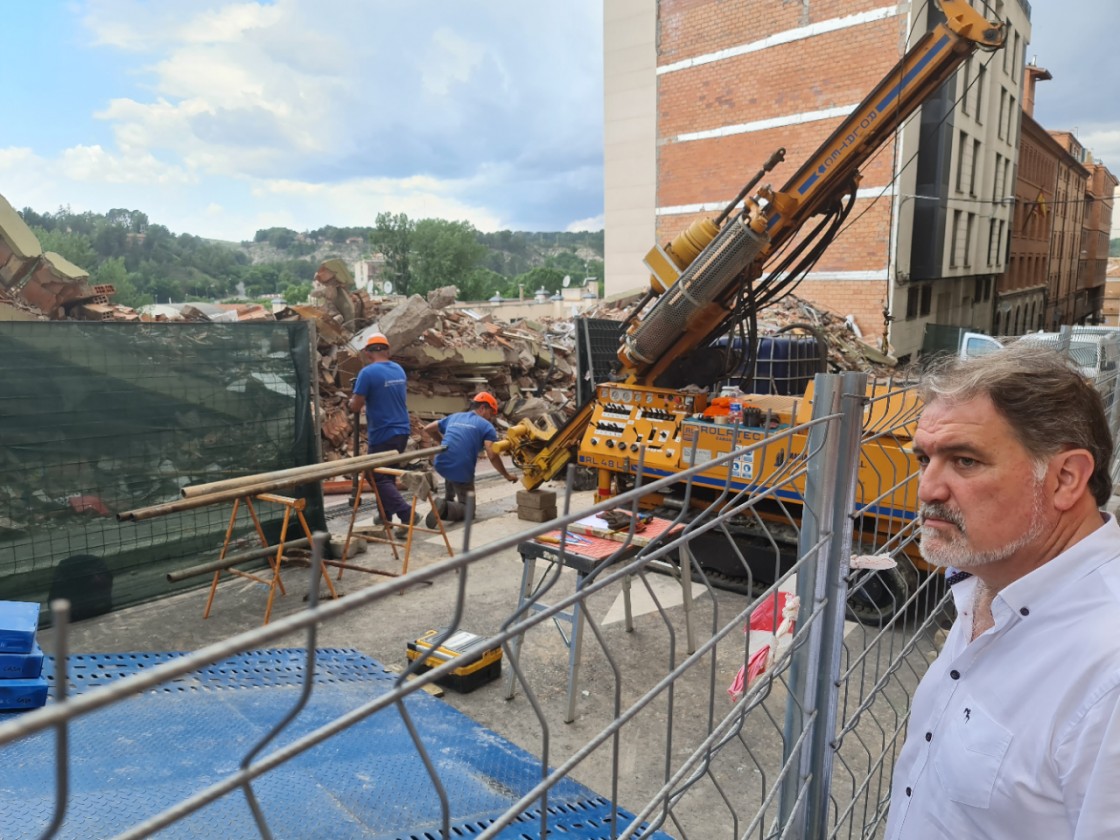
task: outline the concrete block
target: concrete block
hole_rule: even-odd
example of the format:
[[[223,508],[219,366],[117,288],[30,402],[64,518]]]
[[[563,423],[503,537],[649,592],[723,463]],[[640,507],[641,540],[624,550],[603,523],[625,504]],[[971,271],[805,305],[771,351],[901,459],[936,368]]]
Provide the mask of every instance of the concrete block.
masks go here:
[[[519,490],[516,495],[516,501],[519,507],[534,508],[547,508],[556,509],[556,492],[544,490]]]
[[[549,507],[543,508],[519,506],[517,507],[518,514],[518,518],[522,520],[536,522],[545,522],[554,519],[557,515],[557,511],[555,507]]]

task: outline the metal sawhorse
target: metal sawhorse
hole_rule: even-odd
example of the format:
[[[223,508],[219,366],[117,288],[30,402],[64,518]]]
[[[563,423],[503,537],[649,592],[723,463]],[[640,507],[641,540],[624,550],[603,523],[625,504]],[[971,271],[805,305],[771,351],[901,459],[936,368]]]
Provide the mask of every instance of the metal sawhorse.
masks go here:
[[[587,577],[624,544],[617,541],[591,536],[578,535],[580,543],[568,542],[562,555],[558,545],[531,540],[520,543],[518,549],[523,565],[518,602],[518,614],[528,603],[528,611],[539,612],[551,608],[532,597],[536,563],[540,559],[576,570],[576,592],[581,591]],[[568,649],[568,683],[565,723],[574,721],[581,658],[584,615],[581,602],[577,600],[570,609],[556,613],[553,618]],[[683,570],[676,564],[660,560],[650,561],[649,568],[670,573],[679,579],[682,590],[686,629],[687,653],[693,653],[696,647],[691,612],[691,569]],[[628,562],[646,545],[666,533],[671,524],[666,520],[653,520],[663,527],[656,533],[635,535],[634,541],[615,558],[612,565]],[[630,594],[632,575],[625,575],[621,582],[624,606],[626,632],[633,632],[633,620]],[[515,675],[511,667],[505,678],[505,699],[512,699],[515,692]],[[515,661],[519,657],[524,636],[520,634],[511,639],[511,656]],[[682,546],[682,556],[689,558],[687,547]],[[561,622],[569,625],[569,633],[565,634]]]

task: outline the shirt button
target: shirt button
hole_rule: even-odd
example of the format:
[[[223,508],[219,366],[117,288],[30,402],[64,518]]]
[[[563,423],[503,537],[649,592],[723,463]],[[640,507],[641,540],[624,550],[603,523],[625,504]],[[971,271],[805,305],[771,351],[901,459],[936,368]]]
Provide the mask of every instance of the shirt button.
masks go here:
[[[912,795],[912,788],[908,786],[905,790],[905,792],[908,797]]]
[[[1019,611],[1022,616],[1028,616],[1030,611],[1027,607],[1023,607]]]
[[[925,740],[928,742],[932,740],[932,732],[929,732],[925,733]]]
[[[960,672],[954,669],[950,671],[949,676],[954,680],[958,680],[960,677]]]

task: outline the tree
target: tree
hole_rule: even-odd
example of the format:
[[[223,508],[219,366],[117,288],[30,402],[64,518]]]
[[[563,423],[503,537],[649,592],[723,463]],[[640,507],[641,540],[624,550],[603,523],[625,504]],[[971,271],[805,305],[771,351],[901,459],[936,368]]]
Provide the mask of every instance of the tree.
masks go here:
[[[546,257],[545,267],[555,269],[563,274],[569,275],[573,281],[581,282],[586,270],[585,261],[571,251],[563,251]]]
[[[496,293],[502,293],[507,281],[506,277],[485,267],[477,267],[459,281],[458,286],[459,290],[458,299],[464,301],[486,301]]]
[[[524,287],[524,292],[527,297],[533,296],[539,289],[543,289],[551,294],[561,290],[564,274],[553,268],[538,267],[513,278],[507,287],[510,296],[516,295],[519,284]]]
[[[311,293],[312,283],[290,284],[284,290],[283,294],[285,302],[290,306],[300,305],[307,302]]]
[[[88,272],[92,272],[96,267],[98,260],[90,238],[86,234],[70,232],[58,229],[52,231],[38,230],[33,229],[43,250],[56,252],[72,263]]]
[[[391,281],[396,292],[407,295],[410,291],[412,276],[410,265],[410,255],[414,225],[405,214],[392,214],[383,211],[376,218],[376,224],[369,236],[371,247],[382,254],[386,260],[383,275],[386,279]]]
[[[445,285],[460,285],[481,262],[486,250],[477,240],[477,232],[470,223],[463,221],[453,222],[440,219],[425,219],[416,223],[412,237],[411,259],[412,277],[409,292],[422,294]]]

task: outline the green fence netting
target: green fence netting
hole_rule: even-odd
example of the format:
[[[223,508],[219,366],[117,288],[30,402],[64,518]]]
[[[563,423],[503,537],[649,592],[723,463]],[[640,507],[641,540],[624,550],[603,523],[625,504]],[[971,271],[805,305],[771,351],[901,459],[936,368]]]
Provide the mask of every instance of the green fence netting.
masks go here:
[[[118,522],[117,513],[178,500],[183,486],[317,463],[318,436],[312,412],[312,333],[308,322],[210,324],[53,322],[0,322],[0,600],[48,601],[57,595],[71,598],[76,618],[136,603],[209,582],[209,575],[169,584],[166,573],[217,559],[230,517],[233,503],[212,505],[136,522]],[[307,494],[307,519],[313,529],[326,525],[318,484],[278,491],[287,495]],[[255,548],[261,544],[243,507],[236,520],[234,550]],[[263,502],[255,505],[270,543],[277,538],[284,507]]]

